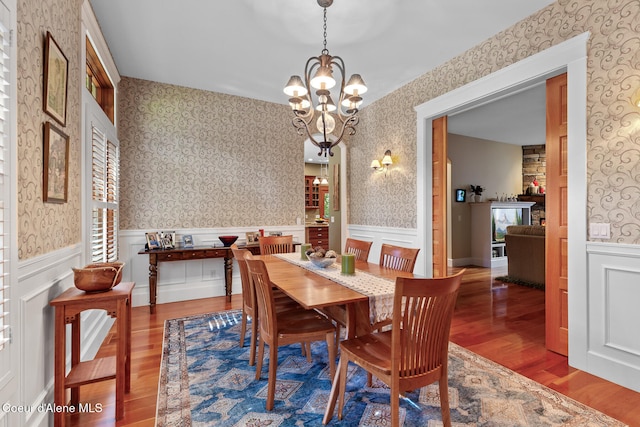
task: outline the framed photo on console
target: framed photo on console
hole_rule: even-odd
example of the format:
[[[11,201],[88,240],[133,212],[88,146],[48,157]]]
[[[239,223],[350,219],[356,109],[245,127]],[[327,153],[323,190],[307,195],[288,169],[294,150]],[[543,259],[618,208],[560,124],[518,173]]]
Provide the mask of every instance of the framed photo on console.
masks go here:
[[[144,234],[146,235],[147,247],[148,250],[159,249],[161,248],[161,245],[160,240],[158,236],[158,233],[154,232],[148,232]]]
[[[163,231],[159,233],[159,238],[162,249],[174,249],[176,245],[176,235],[175,231],[169,231],[167,232]]]
[[[246,243],[249,244],[256,244],[259,242],[260,232],[258,231],[254,231],[256,232],[246,232]]]
[[[194,246],[194,241],[192,235],[184,235],[182,240],[183,242],[183,247],[188,248],[193,248]]]

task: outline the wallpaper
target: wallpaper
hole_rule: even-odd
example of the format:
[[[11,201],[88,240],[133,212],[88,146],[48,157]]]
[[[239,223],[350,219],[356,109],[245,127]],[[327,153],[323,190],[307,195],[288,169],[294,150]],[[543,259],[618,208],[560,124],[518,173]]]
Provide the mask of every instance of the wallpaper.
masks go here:
[[[78,243],[81,239],[81,213],[80,186],[81,182],[80,151],[80,99],[79,82],[83,81],[80,73],[85,69],[79,65],[80,35],[80,15],[82,0],[17,0],[17,109],[17,165],[18,255],[20,259],[27,259]],[[43,125],[48,120],[69,137],[70,145],[68,191],[68,202],[60,204],[43,203]],[[51,32],[55,40],[69,61],[66,126],[61,126],[43,111],[43,67],[45,39],[47,31]]]
[[[121,150],[120,193],[120,229],[156,229],[295,225],[297,218],[304,218],[304,138],[298,135],[291,124],[290,107],[240,97],[124,77],[118,86],[118,132]]]
[[[586,31],[591,33],[588,49],[587,128],[588,216],[590,222],[610,222],[613,242],[640,244],[640,109],[630,102],[634,92],[640,88],[640,3],[636,0],[560,0],[547,7],[363,109],[358,132],[349,144],[349,222],[353,224],[413,228],[417,227],[416,208],[416,116],[414,107]],[[379,156],[387,149],[399,154],[398,168],[385,183],[373,177],[367,167],[375,153]]]

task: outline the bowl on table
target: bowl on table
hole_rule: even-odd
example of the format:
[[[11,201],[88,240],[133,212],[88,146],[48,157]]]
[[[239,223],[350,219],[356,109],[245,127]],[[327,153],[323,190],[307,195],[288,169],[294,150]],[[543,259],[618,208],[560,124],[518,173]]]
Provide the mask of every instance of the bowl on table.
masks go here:
[[[326,268],[331,265],[335,263],[337,258],[323,257],[314,256],[314,254],[309,254],[308,257],[309,261],[315,265],[316,266],[322,268]]]
[[[238,238],[238,236],[226,235],[224,236],[219,236],[219,240],[222,242],[225,247],[228,247],[232,245]]]
[[[97,263],[89,264],[82,268],[72,268],[74,275],[74,285],[79,289],[88,293],[106,292],[118,284],[122,278],[122,270],[124,266],[124,262],[106,262],[104,263]]]

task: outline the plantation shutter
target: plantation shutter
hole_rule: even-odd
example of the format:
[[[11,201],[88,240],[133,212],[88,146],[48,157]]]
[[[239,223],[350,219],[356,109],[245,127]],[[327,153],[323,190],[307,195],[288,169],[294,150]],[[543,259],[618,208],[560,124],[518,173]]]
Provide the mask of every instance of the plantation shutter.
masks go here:
[[[117,247],[118,221],[118,190],[119,168],[119,155],[118,146],[109,141],[104,133],[96,126],[92,126],[92,219],[91,258],[92,262],[112,262],[118,259]]]
[[[7,149],[9,142],[10,125],[8,120],[9,116],[9,69],[8,65],[10,49],[9,42],[9,33],[0,21],[0,350],[4,349],[6,344],[10,339],[8,319],[9,295],[9,253],[8,246],[10,242],[8,221],[9,208],[8,210],[9,191],[7,183],[8,165],[5,161],[7,157]]]

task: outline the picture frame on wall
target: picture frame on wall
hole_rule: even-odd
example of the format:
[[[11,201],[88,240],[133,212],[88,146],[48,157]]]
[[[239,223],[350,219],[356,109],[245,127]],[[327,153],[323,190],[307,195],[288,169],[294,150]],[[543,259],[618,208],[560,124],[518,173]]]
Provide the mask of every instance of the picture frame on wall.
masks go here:
[[[67,203],[68,189],[69,146],[69,137],[59,129],[49,122],[45,122],[44,127],[44,146],[43,151],[44,155],[43,168],[43,201],[51,203]]]
[[[68,75],[68,70],[69,64],[68,60],[54,39],[50,32],[47,32],[44,51],[45,55],[44,62],[44,93],[43,95],[44,111],[60,124],[65,127],[66,123]]]
[[[465,202],[466,198],[466,190],[464,189],[456,189],[455,197],[455,201],[458,202]]]

